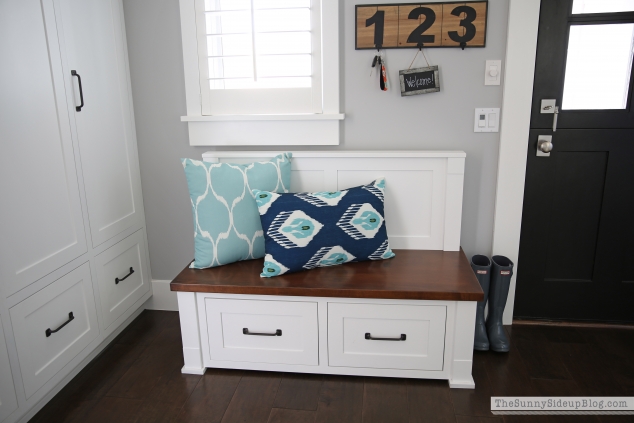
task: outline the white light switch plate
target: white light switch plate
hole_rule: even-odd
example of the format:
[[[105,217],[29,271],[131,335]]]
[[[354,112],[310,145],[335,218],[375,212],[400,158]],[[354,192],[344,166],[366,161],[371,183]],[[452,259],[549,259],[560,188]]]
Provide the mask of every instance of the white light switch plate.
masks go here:
[[[476,108],[474,116],[474,132],[499,132],[500,110],[499,108]]]
[[[485,85],[500,85],[502,70],[502,60],[487,60],[485,68]]]

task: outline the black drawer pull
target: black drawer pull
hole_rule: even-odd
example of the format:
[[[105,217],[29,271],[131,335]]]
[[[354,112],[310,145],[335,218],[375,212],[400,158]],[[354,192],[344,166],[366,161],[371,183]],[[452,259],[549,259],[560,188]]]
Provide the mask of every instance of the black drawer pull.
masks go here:
[[[399,338],[373,338],[370,333],[365,333],[365,339],[367,340],[371,340],[390,341],[405,341],[406,339],[406,334],[401,334]]]
[[[120,279],[121,278],[115,278],[115,284],[119,284],[118,283],[123,281],[128,278],[128,277],[134,273],[134,271],[133,267],[130,267],[129,272],[127,275]]]
[[[265,336],[282,336],[282,330],[280,329],[278,329],[274,332],[276,333],[259,333],[249,332],[248,328],[243,328],[243,334],[246,335]]]
[[[59,331],[74,319],[74,317],[73,312],[69,312],[69,319],[56,329],[52,330],[49,328],[45,330],[46,337],[49,337],[52,336],[50,335]]]
[[[84,106],[83,91],[83,89],[80,75],[75,71],[77,70],[71,70],[71,74],[72,76],[76,76],[78,79],[79,86],[80,98],[81,103],[80,106],[76,106],[76,111],[79,113]]]

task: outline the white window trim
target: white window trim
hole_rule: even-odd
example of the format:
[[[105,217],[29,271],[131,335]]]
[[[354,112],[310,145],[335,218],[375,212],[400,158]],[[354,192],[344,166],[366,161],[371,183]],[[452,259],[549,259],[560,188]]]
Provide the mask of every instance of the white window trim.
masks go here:
[[[339,121],[345,118],[340,109],[339,58],[339,6],[337,0],[323,0],[321,5],[322,21],[322,92],[323,112],[314,114],[236,115],[202,116],[202,104],[198,60],[198,45],[196,33],[196,17],[195,0],[180,0],[180,9],[187,115],[181,117],[181,121],[188,122],[190,145],[202,146],[273,145],[339,145]]]

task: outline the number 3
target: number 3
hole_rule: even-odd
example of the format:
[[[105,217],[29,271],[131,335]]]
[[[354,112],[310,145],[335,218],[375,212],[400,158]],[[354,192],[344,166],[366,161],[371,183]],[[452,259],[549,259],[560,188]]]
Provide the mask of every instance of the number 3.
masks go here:
[[[465,27],[465,33],[463,36],[459,36],[457,31],[452,31],[448,32],[448,36],[455,42],[460,43],[465,43],[472,40],[475,36],[476,32],[476,29],[473,23],[477,16],[476,10],[471,7],[462,5],[464,6],[459,6],[452,10],[451,14],[455,16],[460,16],[462,12],[466,14],[465,18],[460,21],[460,26]]]

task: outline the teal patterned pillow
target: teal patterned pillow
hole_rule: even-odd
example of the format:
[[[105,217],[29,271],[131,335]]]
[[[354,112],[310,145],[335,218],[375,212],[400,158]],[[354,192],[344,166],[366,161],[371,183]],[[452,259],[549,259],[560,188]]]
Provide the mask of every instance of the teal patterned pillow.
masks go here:
[[[238,261],[263,257],[265,251],[263,233],[257,206],[251,189],[256,189],[280,193],[288,193],[290,188],[291,162],[291,153],[284,153],[267,162],[257,162],[246,165],[222,163],[210,163],[189,159],[181,159],[186,175],[192,205],[195,234],[195,258],[189,267],[201,269],[218,266]]]

